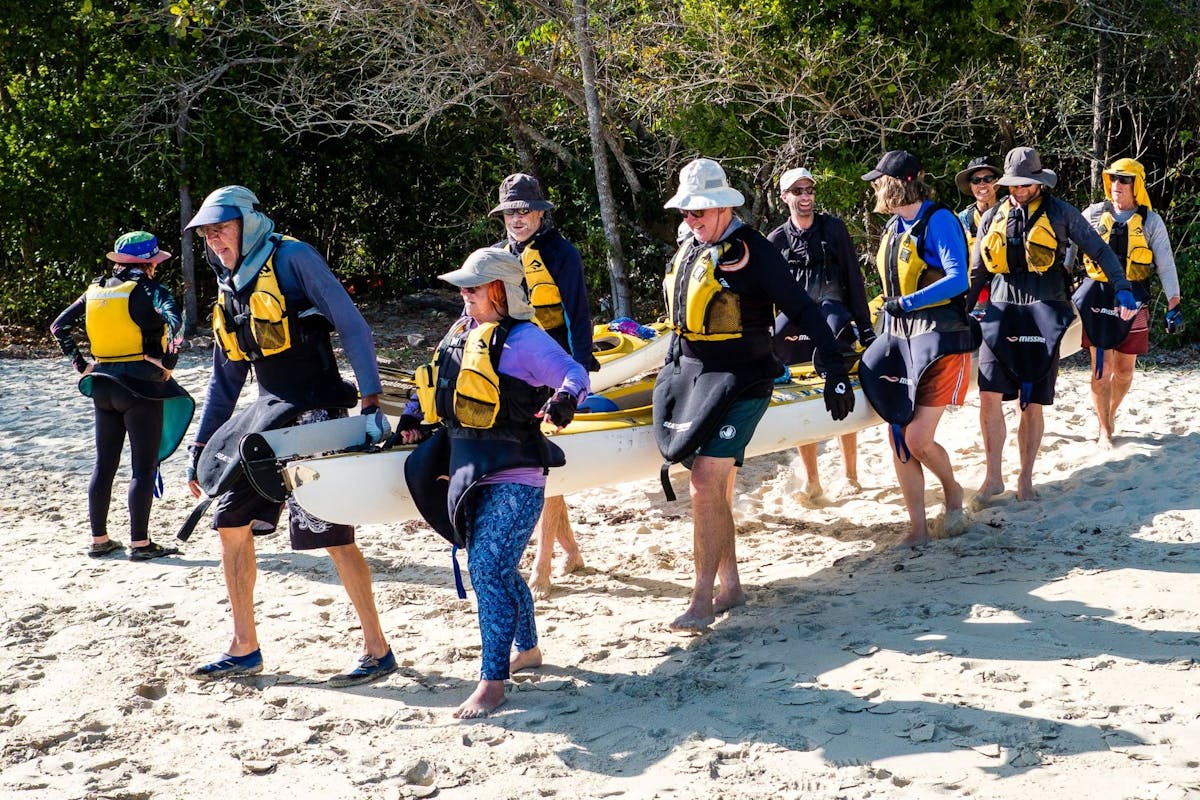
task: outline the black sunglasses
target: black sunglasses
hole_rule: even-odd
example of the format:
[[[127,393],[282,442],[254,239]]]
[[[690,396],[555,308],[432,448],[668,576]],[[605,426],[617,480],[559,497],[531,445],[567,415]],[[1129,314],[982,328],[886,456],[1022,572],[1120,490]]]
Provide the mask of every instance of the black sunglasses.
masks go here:
[[[977,176],[970,178],[970,183],[974,185],[989,184],[994,183],[998,178],[993,174],[986,174],[988,175]]]
[[[1115,182],[1127,185],[1132,185],[1135,180],[1135,176],[1121,175],[1116,175],[1112,177]]]

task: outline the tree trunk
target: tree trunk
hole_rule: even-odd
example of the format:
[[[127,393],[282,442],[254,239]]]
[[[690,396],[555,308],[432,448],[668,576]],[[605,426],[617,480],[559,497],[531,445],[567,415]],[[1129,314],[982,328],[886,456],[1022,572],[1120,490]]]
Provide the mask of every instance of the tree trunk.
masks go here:
[[[1108,35],[1102,30],[1097,33],[1097,48],[1095,58],[1095,82],[1094,86],[1092,132],[1093,137],[1092,148],[1091,191],[1092,197],[1102,193],[1102,172],[1106,158],[1108,125],[1105,111],[1107,101]]]
[[[614,317],[633,317],[632,294],[624,260],[609,172],[606,145],[604,140],[602,110],[596,88],[596,63],[590,35],[587,0],[573,0],[573,24],[582,72],[590,142],[594,165],[596,185],[603,227],[608,245],[607,257],[612,301],[611,312]]]
[[[179,191],[181,239],[180,252],[180,263],[183,282],[183,315],[185,336],[194,336],[198,329],[198,306],[195,279],[194,239],[192,230],[183,230],[193,215],[192,200],[188,176],[189,166],[183,148],[187,130],[187,101],[180,99],[181,108],[176,123],[176,140],[179,147]]]

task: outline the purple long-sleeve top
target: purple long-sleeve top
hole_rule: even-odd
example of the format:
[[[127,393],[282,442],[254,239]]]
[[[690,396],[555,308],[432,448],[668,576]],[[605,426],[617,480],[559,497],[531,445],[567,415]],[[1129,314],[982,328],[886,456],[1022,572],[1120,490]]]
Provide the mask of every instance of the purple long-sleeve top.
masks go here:
[[[570,393],[581,404],[587,397],[590,385],[587,371],[549,335],[534,324],[515,326],[510,332],[502,349],[497,369],[500,374],[518,379],[532,386],[545,386]],[[537,468],[514,468],[493,473],[481,480],[480,484],[514,483],[544,488],[546,480],[544,470]],[[403,413],[421,419],[423,415],[416,400],[412,399],[408,403]],[[468,325],[474,327],[472,320]]]

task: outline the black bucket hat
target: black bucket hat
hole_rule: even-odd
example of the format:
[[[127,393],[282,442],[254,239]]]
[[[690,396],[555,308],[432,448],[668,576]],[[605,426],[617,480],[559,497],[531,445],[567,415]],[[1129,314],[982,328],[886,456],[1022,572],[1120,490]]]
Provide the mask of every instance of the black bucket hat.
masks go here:
[[[529,211],[548,211],[553,210],[554,206],[546,200],[540,184],[535,177],[522,173],[516,173],[505,178],[500,185],[498,195],[499,204],[488,213],[490,217],[508,210]]]
[[[974,197],[971,189],[970,178],[977,172],[983,170],[990,171],[994,177],[999,178],[1003,175],[1003,171],[997,166],[992,163],[989,156],[981,156],[973,159],[969,162],[966,168],[958,172],[955,176],[955,184],[961,193],[969,197]]]

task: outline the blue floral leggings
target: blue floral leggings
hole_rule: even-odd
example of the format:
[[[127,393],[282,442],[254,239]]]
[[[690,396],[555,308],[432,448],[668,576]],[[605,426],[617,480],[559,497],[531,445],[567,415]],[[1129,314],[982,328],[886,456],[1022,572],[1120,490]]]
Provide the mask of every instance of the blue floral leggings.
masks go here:
[[[509,678],[509,661],[513,643],[521,653],[538,645],[532,595],[518,571],[518,565],[543,508],[544,488],[508,483],[483,486],[467,513],[466,525],[470,543],[468,550],[468,569],[477,600],[482,643],[481,680],[503,680]]]

